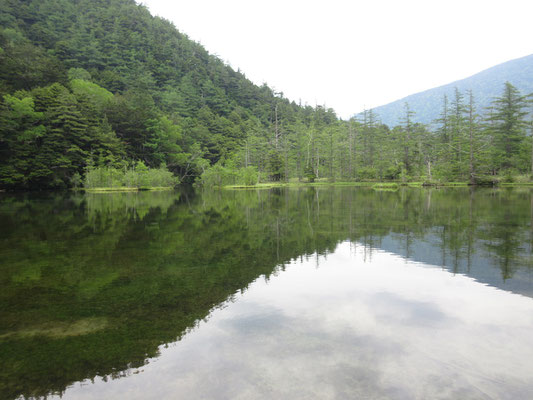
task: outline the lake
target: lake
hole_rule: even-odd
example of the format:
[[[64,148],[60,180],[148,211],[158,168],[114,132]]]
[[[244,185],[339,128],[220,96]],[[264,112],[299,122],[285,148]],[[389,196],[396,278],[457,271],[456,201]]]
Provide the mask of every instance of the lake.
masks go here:
[[[533,397],[533,189],[401,189],[396,191],[349,187],[305,187],[284,189],[83,194],[77,193],[0,194],[0,366],[0,398],[96,399],[524,399]]]

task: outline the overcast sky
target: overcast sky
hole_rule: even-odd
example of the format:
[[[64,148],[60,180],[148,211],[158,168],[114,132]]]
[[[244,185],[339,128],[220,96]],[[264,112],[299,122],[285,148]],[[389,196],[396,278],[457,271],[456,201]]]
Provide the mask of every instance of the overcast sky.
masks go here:
[[[311,105],[322,104],[334,108],[341,117],[346,118],[357,112],[393,101],[413,93],[461,79],[497,64],[533,53],[533,0],[468,1],[399,0],[395,1],[377,0],[355,1],[274,0],[264,1],[242,0],[136,0],[147,6],[153,14],[161,16],[173,22],[179,30],[204,46],[257,84],[266,83],[290,99]]]

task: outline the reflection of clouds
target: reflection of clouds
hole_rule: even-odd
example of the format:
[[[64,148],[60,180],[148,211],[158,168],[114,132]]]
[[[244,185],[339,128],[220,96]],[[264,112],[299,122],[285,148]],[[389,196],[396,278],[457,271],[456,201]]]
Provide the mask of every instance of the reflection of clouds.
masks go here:
[[[374,296],[371,303],[377,319],[384,323],[390,324],[393,320],[395,324],[414,325],[419,329],[440,327],[444,328],[452,322],[451,317],[443,312],[436,304],[427,302],[408,299],[393,293],[379,293]]]
[[[533,300],[482,285],[469,278],[430,268],[424,268],[387,253],[375,251],[371,262],[363,262],[362,253],[351,254],[348,245],[342,245],[333,253],[319,259],[320,268],[316,269],[316,260],[295,262],[267,283],[259,279],[233,303],[212,313],[211,318],[174,345],[162,350],[162,356],[144,367],[142,373],[110,382],[72,388],[64,398],[112,398],[263,399],[280,398],[303,399],[315,398],[324,399],[366,398],[375,399],[416,399],[495,398],[502,399],[533,398],[533,335]]]

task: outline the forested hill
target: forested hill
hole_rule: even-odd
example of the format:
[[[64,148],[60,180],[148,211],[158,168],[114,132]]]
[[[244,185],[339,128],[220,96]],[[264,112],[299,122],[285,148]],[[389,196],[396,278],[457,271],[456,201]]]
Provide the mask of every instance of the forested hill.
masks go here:
[[[81,179],[88,167],[104,165],[116,168],[127,168],[138,161],[149,167],[165,166],[186,182],[199,175],[205,167],[227,157],[236,149],[241,147],[249,134],[272,138],[276,113],[287,121],[308,121],[318,111],[310,107],[303,108],[277,95],[268,86],[256,86],[240,72],[234,70],[176,29],[169,21],[151,15],[147,9],[131,0],[1,0],[0,8],[0,188],[63,188],[71,186]],[[338,120],[332,110],[318,110],[325,124]]]
[[[474,184],[520,179],[529,181],[533,169],[528,94],[533,91],[529,78],[533,56],[495,67],[467,80],[448,85],[448,103],[443,102],[443,92],[430,91],[408,98],[411,110],[400,101],[401,114],[386,116],[382,109],[377,110],[388,125],[382,124],[374,111],[366,111],[359,119],[339,120],[332,109],[296,105],[265,85],[257,86],[179,31],[168,21],[151,15],[145,7],[129,0],[0,0],[0,190],[61,189],[83,185],[87,188],[165,186],[197,180],[206,185],[254,184],[266,180],[275,181],[327,179],[331,181],[391,180],[433,183],[467,181]],[[415,121],[430,122],[439,116],[438,125],[430,127]],[[492,108],[490,115],[480,115],[489,101]]]
[[[510,82],[523,93],[533,93],[533,54],[525,57],[509,61],[492,67],[467,78],[445,85],[414,94],[388,104],[373,109],[379,116],[382,122],[390,126],[397,125],[405,113],[404,106],[406,101],[415,113],[413,120],[420,123],[429,124],[438,119],[441,112],[444,94],[450,99],[453,97],[455,88],[462,92],[472,90],[475,96],[477,107],[480,111],[489,106],[492,100],[500,95],[505,82]]]

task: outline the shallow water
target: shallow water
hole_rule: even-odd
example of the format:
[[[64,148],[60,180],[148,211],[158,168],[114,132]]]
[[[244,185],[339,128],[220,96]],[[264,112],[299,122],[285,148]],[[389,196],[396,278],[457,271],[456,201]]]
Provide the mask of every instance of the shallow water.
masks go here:
[[[384,192],[358,188],[309,188],[292,190],[70,195],[4,196],[0,200],[0,278],[3,286],[0,339],[1,387],[7,398],[43,396],[71,399],[127,398],[132,399],[187,398],[193,399],[314,398],[424,399],[429,398],[517,399],[533,397],[533,317],[532,196],[530,190],[407,190]]]

